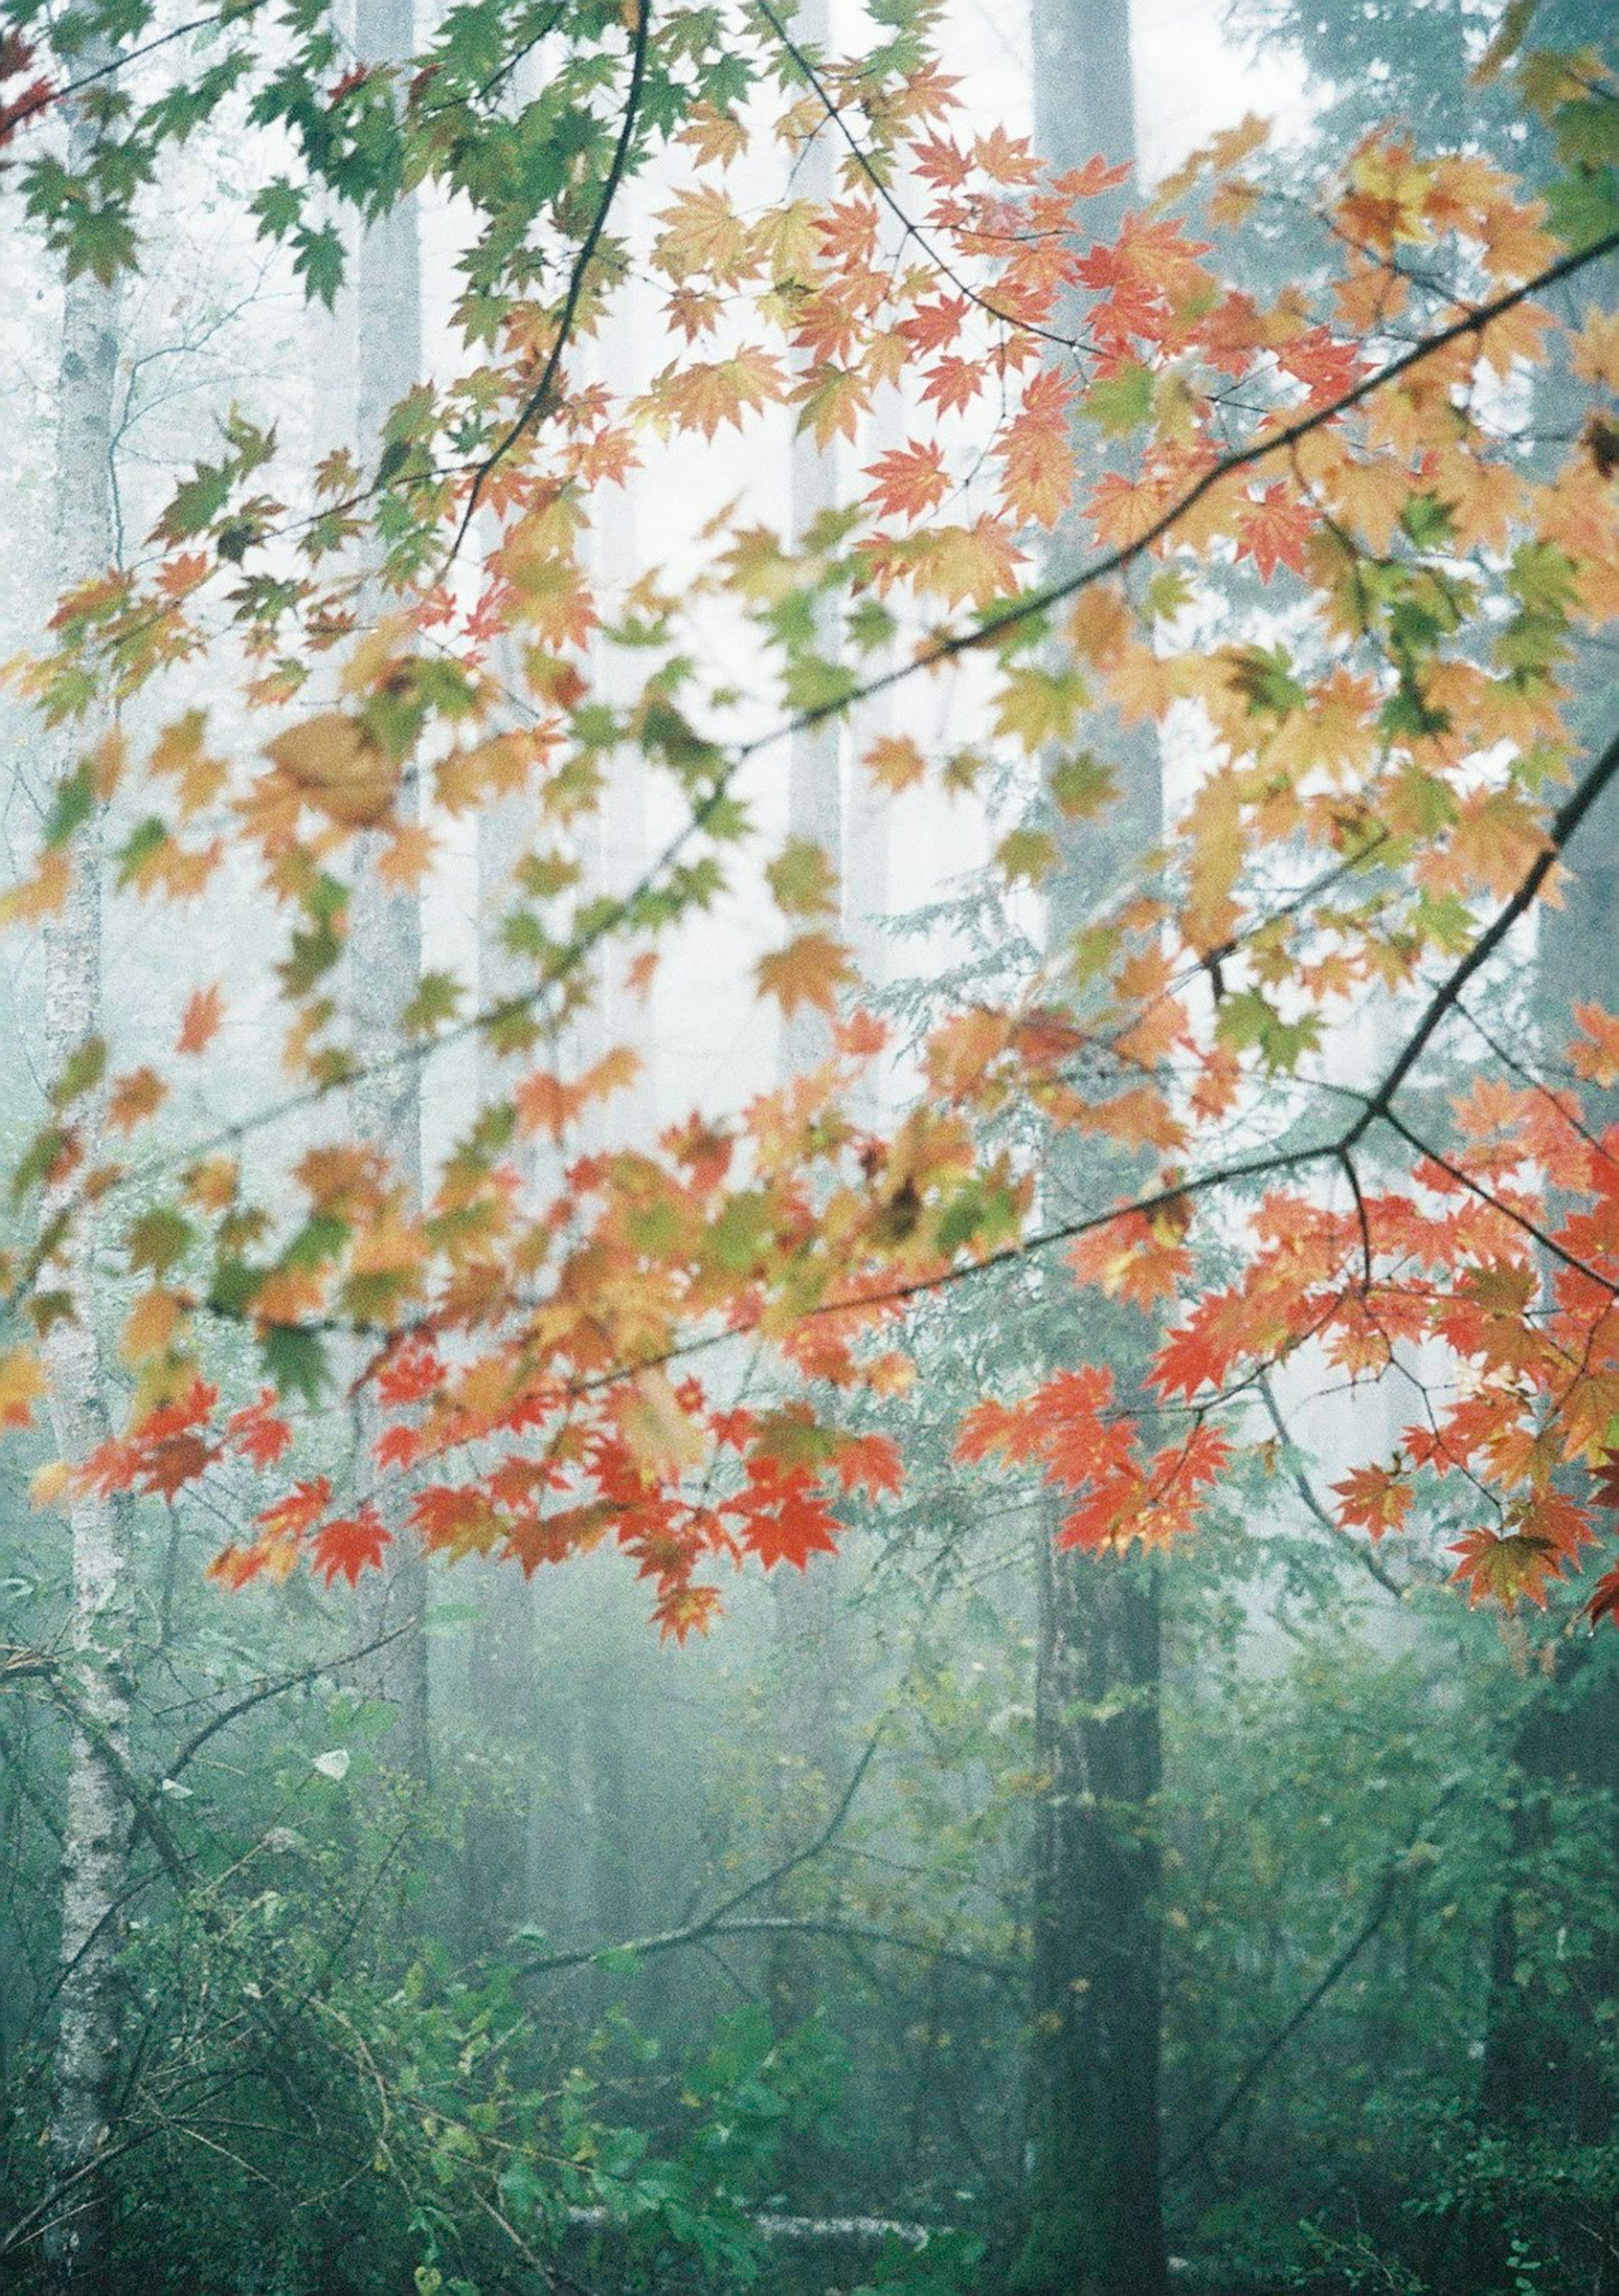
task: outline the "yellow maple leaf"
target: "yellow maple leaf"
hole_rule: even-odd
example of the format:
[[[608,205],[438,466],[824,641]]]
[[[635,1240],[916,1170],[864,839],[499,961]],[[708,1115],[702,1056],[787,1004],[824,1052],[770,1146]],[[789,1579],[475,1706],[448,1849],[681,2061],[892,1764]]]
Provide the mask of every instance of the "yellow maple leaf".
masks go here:
[[[337,709],[315,714],[266,744],[266,752],[278,771],[315,807],[344,828],[374,827],[390,816],[399,784],[400,767],[361,722]]]
[[[58,1459],[45,1464],[36,1471],[29,1481],[29,1504],[39,1510],[62,1504],[71,1497],[74,1483],[73,1471],[68,1462]]]
[[[689,362],[665,369],[648,395],[646,406],[655,421],[682,429],[695,430],[711,440],[722,422],[742,430],[745,414],[783,398],[786,382],[777,358],[761,348],[748,346],[729,358],[711,362]]]
[[[720,285],[733,287],[757,275],[760,260],[749,232],[727,193],[715,185],[704,184],[680,193],[671,207],[662,211],[657,219],[664,226],[653,246],[653,261],[677,283],[699,272]]]
[[[150,764],[153,773],[177,782],[181,819],[188,819],[214,801],[225,785],[228,769],[223,761],[209,754],[204,746],[206,712],[195,708],[163,729],[152,750]]]
[[[154,1286],[141,1294],[128,1314],[121,1337],[120,1350],[124,1362],[133,1367],[149,1358],[167,1355],[183,1322],[188,1304],[183,1296],[165,1287]]]
[[[438,843],[431,829],[422,823],[402,823],[397,825],[374,862],[378,880],[395,890],[407,890],[420,883],[430,866]]]
[[[31,1349],[24,1348],[11,1350],[0,1357],[0,1426],[26,1427],[33,1423],[34,1406],[44,1400],[47,1391],[45,1377],[38,1358]]]
[[[20,921],[37,922],[60,911],[66,903],[72,882],[72,864],[68,851],[61,846],[45,849],[37,859],[31,875],[0,896],[0,924]]]
[[[1619,392],[1619,310],[1609,313],[1594,305],[1587,307],[1583,324],[1572,340],[1574,371],[1582,379],[1612,391]]]
[[[652,1480],[666,1479],[703,1464],[708,1454],[708,1439],[700,1426],[681,1406],[665,1374],[654,1368],[640,1373],[617,1400],[615,1413],[626,1445],[643,1473]]]
[[[883,788],[896,794],[925,779],[926,769],[925,758],[916,742],[908,735],[879,736],[865,751],[863,762],[869,775]]]

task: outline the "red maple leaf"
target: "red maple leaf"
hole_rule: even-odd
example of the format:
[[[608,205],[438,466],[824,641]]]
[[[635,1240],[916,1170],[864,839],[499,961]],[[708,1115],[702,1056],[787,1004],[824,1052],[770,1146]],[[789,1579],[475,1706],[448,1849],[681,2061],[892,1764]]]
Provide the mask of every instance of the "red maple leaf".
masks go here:
[[[383,1549],[392,1539],[374,1504],[364,1503],[352,1516],[335,1518],[323,1525],[309,1544],[310,1568],[323,1576],[329,1587],[341,1572],[353,1587],[365,1569],[381,1567]]]
[[[390,1353],[375,1376],[376,1391],[382,1404],[391,1406],[415,1405],[426,1399],[441,1385],[446,1374],[445,1365],[435,1349],[423,1339],[414,1338],[406,1340]]]
[[[1619,1567],[1603,1575],[1585,1606],[1585,1615],[1593,1629],[1604,1617],[1619,1618]]]
[[[1308,508],[1290,499],[1286,485],[1278,483],[1263,490],[1256,501],[1250,501],[1238,520],[1237,557],[1252,557],[1264,581],[1269,582],[1279,563],[1303,574],[1305,570],[1305,548],[1313,529],[1313,519]]]
[[[291,1426],[275,1409],[279,1398],[274,1387],[264,1387],[257,1402],[235,1412],[226,1423],[226,1437],[259,1470],[274,1465],[290,1447],[292,1440]]]
[[[1609,1450],[1605,1452],[1595,1473],[1593,1497],[1595,1503],[1612,1508],[1619,1508],[1619,1451]]]
[[[173,1434],[144,1450],[135,1477],[136,1488],[171,1501],[186,1483],[198,1480],[218,1456],[217,1449],[193,1431]]]
[[[739,1517],[743,1544],[768,1570],[783,1561],[804,1570],[812,1553],[836,1553],[838,1526],[811,1474],[801,1469],[781,1473],[766,1462],[750,1461],[748,1488],[729,1504],[728,1512]]]
[[[884,517],[902,516],[915,520],[938,505],[949,491],[950,483],[940,447],[931,443],[913,444],[889,451],[866,469],[865,474],[875,481],[864,497]]]
[[[884,1493],[898,1494],[903,1484],[903,1466],[898,1447],[890,1438],[875,1432],[860,1436],[848,1435],[842,1437],[832,1464],[845,1492],[859,1488],[874,1497]]]
[[[330,1480],[323,1476],[300,1481],[292,1489],[255,1518],[271,1538],[288,1535],[298,1536],[308,1530],[321,1516],[332,1496]]]

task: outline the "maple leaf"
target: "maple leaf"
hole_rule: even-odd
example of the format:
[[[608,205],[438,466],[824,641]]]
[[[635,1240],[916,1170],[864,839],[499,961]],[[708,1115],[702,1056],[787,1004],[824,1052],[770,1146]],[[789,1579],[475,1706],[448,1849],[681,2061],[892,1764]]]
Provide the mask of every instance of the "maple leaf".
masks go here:
[[[650,397],[653,412],[682,428],[696,430],[711,440],[722,422],[742,430],[746,414],[785,396],[785,379],[777,359],[760,348],[749,348],[718,362],[692,362],[661,377]]]
[[[392,1540],[374,1504],[366,1502],[351,1516],[333,1518],[323,1524],[308,1544],[310,1567],[330,1586],[340,1573],[355,1587],[363,1570],[381,1567],[384,1549]]]
[[[869,1496],[898,1494],[903,1486],[903,1465],[900,1450],[892,1439],[875,1432],[859,1436],[841,1435],[832,1463],[845,1492],[863,1488]]]
[[[183,1295],[161,1287],[153,1287],[143,1294],[135,1303],[127,1320],[119,1349],[127,1364],[138,1365],[144,1359],[167,1355],[183,1323],[189,1302]]]
[[[168,1087],[162,1078],[150,1066],[144,1066],[114,1079],[109,1090],[106,1121],[113,1131],[130,1132],[152,1115],[167,1097]]]
[[[416,1494],[410,1504],[410,1520],[429,1552],[446,1551],[456,1560],[473,1553],[488,1553],[506,1528],[486,1496],[475,1488],[431,1484]]]
[[[823,848],[812,840],[797,837],[791,839],[777,857],[767,866],[765,876],[778,906],[788,915],[810,915],[836,913],[837,876]]]
[[[884,517],[904,517],[915,521],[937,506],[949,492],[951,482],[946,471],[941,449],[930,440],[890,450],[867,467],[864,474],[874,481],[865,497]]]
[[[941,596],[949,606],[967,601],[982,610],[1015,590],[1022,553],[1004,521],[986,513],[971,525],[949,524],[927,529],[915,561],[914,578],[918,590]]]
[[[1528,1600],[1542,1609],[1548,1605],[1549,1583],[1563,1576],[1563,1558],[1548,1540],[1514,1531],[1502,1536],[1485,1527],[1470,1532],[1451,1546],[1449,1551],[1459,1558],[1451,1582],[1466,1587],[1469,1609],[1488,1599],[1509,1608],[1521,1600]]]
[[[34,1406],[44,1400],[48,1390],[44,1372],[37,1356],[27,1348],[12,1349],[0,1357],[0,1426],[25,1428],[33,1424]]]
[[[762,993],[774,998],[787,1014],[804,1003],[830,1013],[835,1011],[838,989],[854,977],[849,955],[843,944],[825,932],[811,931],[798,936],[781,949],[760,958],[754,971]]]
[[[760,261],[748,229],[727,194],[716,185],[701,184],[682,193],[670,209],[664,209],[658,219],[665,227],[654,244],[653,260],[672,278],[679,282],[699,272],[723,286],[735,287],[757,272]]]
[[[596,1546],[616,1513],[611,1502],[595,1500],[546,1514],[522,1511],[511,1515],[506,1523],[506,1544],[501,1559],[514,1559],[528,1578],[543,1563],[558,1564]]]
[[[1314,517],[1306,506],[1293,500],[1285,483],[1269,487],[1244,506],[1237,518],[1237,558],[1252,557],[1263,580],[1269,582],[1279,564],[1302,574],[1306,569],[1305,548],[1313,529]]]
[[[410,1336],[391,1349],[376,1374],[375,1384],[380,1401],[391,1407],[419,1404],[433,1394],[442,1384],[447,1375],[446,1366],[435,1349],[426,1340]]]
[[[951,1456],[961,1463],[974,1464],[998,1458],[1008,1464],[1026,1462],[1039,1455],[1040,1434],[1037,1418],[1023,1406],[1009,1406],[993,1398],[986,1398],[970,1408],[959,1423]]]
[[[655,1367],[638,1373],[614,1401],[615,1414],[630,1457],[646,1478],[660,1480],[703,1464],[709,1448],[703,1429],[682,1404],[665,1374]]]
[[[139,1445],[131,1488],[171,1501],[186,1484],[200,1479],[218,1456],[217,1447],[198,1432],[188,1429]]]
[[[749,1462],[749,1484],[726,1509],[738,1518],[743,1543],[768,1571],[784,1561],[804,1571],[815,1552],[836,1554],[838,1525],[819,1491],[813,1475],[805,1468],[781,1472],[770,1462],[755,1459]]]
[[[1398,1470],[1370,1465],[1356,1470],[1331,1488],[1340,1502],[1336,1513],[1341,1526],[1365,1528],[1376,1542],[1389,1530],[1403,1529],[1413,1503],[1413,1492]]]
[[[352,829],[374,827],[390,816],[400,783],[400,765],[360,720],[339,710],[328,710],[310,717],[266,744],[266,752],[281,775],[335,824]]]
[[[984,386],[987,373],[981,363],[958,356],[951,355],[939,357],[927,371],[922,391],[923,399],[933,402],[941,412],[960,411],[969,406]]]
[[[1619,1081],[1619,1020],[1591,1002],[1574,1004],[1574,1016],[1582,1035],[1569,1045],[1569,1060],[1577,1072],[1606,1091]]]
[[[1619,1452],[1611,1449],[1604,1452],[1596,1471],[1593,1495],[1598,1504],[1612,1508],[1619,1508]]]
[[[1619,1568],[1602,1575],[1584,1607],[1584,1615],[1593,1630],[1604,1617],[1619,1619]]]
[[[657,1625],[661,1642],[671,1638],[683,1646],[691,1633],[707,1634],[720,1609],[719,1591],[711,1586],[685,1584],[673,1587],[661,1595],[652,1615]]]
[[[259,1527],[272,1537],[300,1537],[319,1521],[331,1501],[332,1488],[329,1478],[319,1476],[302,1480],[254,1519]]]
[[[1040,1448],[1048,1479],[1073,1490],[1126,1464],[1133,1444],[1133,1432],[1125,1418],[1107,1419],[1115,1397],[1113,1374],[1106,1366],[1087,1365],[1060,1372],[1037,1390],[1025,1406],[1038,1424]]]
[[[225,1432],[226,1439],[260,1472],[276,1464],[292,1444],[292,1428],[276,1409],[280,1398],[273,1387],[264,1387],[255,1403],[237,1410],[227,1421]]]
[[[863,761],[867,772],[881,786],[896,794],[925,778],[926,760],[915,739],[908,735],[885,735],[875,740],[865,750]]]
[[[1190,1220],[1190,1205],[1182,1200],[1151,1214],[1128,1213],[1076,1241],[1069,1253],[1069,1263],[1081,1282],[1095,1284],[1110,1297],[1122,1298],[1144,1310],[1173,1295],[1191,1272],[1193,1259],[1183,1241]]]

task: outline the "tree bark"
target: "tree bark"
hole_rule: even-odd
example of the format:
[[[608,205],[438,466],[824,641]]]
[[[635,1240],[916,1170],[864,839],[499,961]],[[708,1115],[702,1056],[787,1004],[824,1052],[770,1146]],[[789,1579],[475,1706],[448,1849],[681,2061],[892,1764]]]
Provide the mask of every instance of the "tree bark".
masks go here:
[[[1022,2238],[1010,2278],[1019,2296],[1159,2296],[1169,2284],[1160,2197],[1161,1925],[1155,1803],[1160,1784],[1160,1596],[1155,1566],[1141,1558],[1081,1555],[1056,1547],[1055,1518],[1044,1523],[1038,1573],[1036,1735],[1046,1789],[1039,1811],[1032,1886],[1033,1966],[1028,2087],[1027,2175]],[[1097,154],[1115,164],[1136,156],[1128,0],[1032,0],[1035,146],[1054,167],[1074,169]],[[1125,737],[1108,728],[1122,793],[1107,823],[1069,845],[1048,906],[1048,936],[1060,947],[1095,906],[1134,873],[1160,835],[1162,800],[1157,748],[1152,735]],[[1126,1392],[1144,1363],[1151,1332],[1140,1317],[1122,1311],[1100,1316],[1087,1308],[1086,1353],[1110,1360]],[[1055,1200],[1073,1192],[1094,1202],[1130,1183],[1104,1153],[1064,1148],[1050,1158],[1046,1182]],[[1117,222],[1122,201],[1091,202],[1086,218],[1099,237]],[[1080,332],[1077,307],[1064,318]]]
[[[1033,2022],[1030,2090],[1030,2171],[1023,2238],[1012,2284],[1027,2296],[1149,2296],[1168,2286],[1159,2198],[1158,2078],[1161,1962],[1155,1801],[1160,1785],[1158,1592],[1154,1573],[1140,1562],[1078,1556],[1057,1549],[1052,1523],[1041,1546],[1036,1730],[1040,1765],[1048,1783],[1040,1805],[1033,1900]]]
[[[379,455],[390,412],[421,378],[420,255],[416,201],[406,196],[365,230],[356,264],[357,431],[361,463]],[[406,1528],[396,1481],[392,1501],[382,1510],[392,1539],[382,1570],[364,1574],[359,1600],[365,1640],[409,1627],[368,1663],[362,1686],[398,1709],[394,1767],[415,1784],[426,1783],[431,1763],[425,1561]],[[364,1061],[402,1042],[401,1016],[417,989],[421,970],[420,900],[413,890],[391,891],[376,876],[382,832],[366,832],[359,838],[348,927],[350,1013],[358,1056]],[[415,1206],[422,1185],[420,1072],[415,1062],[404,1062],[362,1078],[353,1090],[355,1137],[385,1153]],[[356,54],[369,65],[402,64],[415,51],[413,0],[357,0],[355,20]],[[368,1480],[380,1415],[368,1390],[357,1414],[357,1469],[363,1485]],[[363,619],[372,620],[385,609],[381,584],[372,582],[362,601]],[[420,809],[419,788],[413,783],[399,800],[402,819]]]
[[[806,1571],[778,1565],[771,1579],[778,1848],[784,1855],[820,1816],[835,1767],[837,1562],[829,1556],[814,1558]],[[788,835],[819,847],[839,878],[840,914],[846,931],[850,922],[841,728],[836,718],[793,733],[789,748],[787,786]],[[794,433],[790,451],[790,547],[801,550],[819,518],[837,505],[839,479],[838,455],[807,429]],[[801,1940],[783,1937],[773,1943],[767,1958],[766,1988],[776,2030],[784,2035],[801,2025],[815,2009],[814,1964]],[[810,1004],[801,1004],[783,1020],[778,1069],[784,1084],[826,1061],[833,1047],[828,1016]],[[835,197],[833,126],[824,120],[794,170],[796,195],[818,209]],[[831,30],[828,0],[806,0],[793,21],[796,37],[814,56],[824,53]],[[818,649],[829,653],[835,641],[823,631]]]
[[[1598,1922],[1590,1948],[1557,1959],[1556,1988],[1540,1969],[1524,1922],[1534,1881],[1547,1874],[1559,1825],[1558,1801],[1570,1794],[1603,1798],[1610,1882],[1619,1873],[1619,1669],[1608,1647],[1581,1631],[1566,1631],[1541,1653],[1549,1678],[1537,1688],[1510,1751],[1508,1864],[1492,1915],[1488,1999],[1477,2102],[1485,2121],[1583,2145],[1607,2141],[1615,2120],[1606,2036],[1619,1992],[1619,1948]],[[1596,805],[1570,857],[1560,906],[1541,907],[1532,999],[1542,1072],[1555,1084],[1566,1083],[1565,1055],[1575,1003],[1589,1001],[1619,1012],[1619,800],[1611,789]],[[1550,371],[1536,378],[1533,428],[1553,441],[1573,434],[1583,416],[1584,395],[1571,375]],[[1613,679],[1601,652],[1587,648],[1573,668],[1574,730],[1594,734],[1611,714]],[[1483,2218],[1465,2228],[1467,2268],[1482,2281],[1503,2269],[1504,2236],[1498,2225]],[[1588,1084],[1579,1087],[1583,1121],[1598,1136],[1619,1119],[1619,1092]],[[1591,2296],[1611,2296],[1619,2284],[1613,2258],[1604,2251],[1595,2263]],[[1600,308],[1610,306],[1619,266],[1609,261],[1593,281]]]
[[[71,1595],[69,1685],[81,1722],[70,1734],[62,1852],[62,1968],[49,2149],[57,2182],[79,2175],[109,2141],[116,2109],[121,2021],[119,1958],[133,1825],[120,1767],[127,1759],[131,1704],[131,1514],[126,1499],[80,1497],[70,1507]],[[119,293],[84,275],[66,284],[63,308],[55,501],[58,581],[63,588],[102,570],[113,556],[111,444],[119,345]],[[101,820],[94,816],[77,838],[71,889],[65,906],[45,932],[45,1036],[53,1072],[103,1029]],[[73,1296],[74,1314],[53,1324],[44,1344],[55,1443],[63,1459],[79,1461],[108,1434],[108,1418],[93,1279],[94,1219],[80,1215],[60,1257],[59,1283]],[[110,2285],[110,2199],[101,2178],[85,2178],[78,2204],[46,2238],[47,2264],[58,2288],[88,2292]],[[79,1172],[98,1161],[105,1100],[99,1087],[76,1103]],[[85,169],[99,133],[93,111],[81,101],[70,111],[68,168]],[[111,727],[111,711],[100,704],[75,727],[64,772]],[[105,70],[116,60],[112,45],[100,41],[75,59],[80,75]],[[49,1224],[62,1198],[48,1192],[42,1217]]]

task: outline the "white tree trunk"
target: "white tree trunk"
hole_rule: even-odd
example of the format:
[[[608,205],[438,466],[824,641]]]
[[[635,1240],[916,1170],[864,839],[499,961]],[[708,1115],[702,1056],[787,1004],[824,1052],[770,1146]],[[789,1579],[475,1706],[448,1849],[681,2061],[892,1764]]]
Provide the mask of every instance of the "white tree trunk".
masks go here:
[[[60,2010],[50,2140],[53,2173],[71,2190],[45,2245],[56,2284],[78,2291],[104,2282],[107,2266],[107,2199],[98,2178],[84,2175],[109,2138],[118,2081],[120,2016],[119,1953],[129,1874],[132,1816],[124,1783],[131,1706],[130,1510],[127,1501],[85,1497],[70,1509],[72,1601],[66,1688],[78,1719],[70,1735],[63,1835]],[[118,354],[119,294],[82,275],[65,287],[55,498],[58,582],[65,588],[102,570],[112,557],[111,437]],[[101,828],[96,818],[78,832],[70,898],[45,934],[45,1034],[52,1071],[102,1029]],[[50,1281],[72,1293],[76,1314],[53,1324],[45,1343],[54,1439],[64,1460],[81,1460],[109,1431],[92,1271],[93,1222],[74,1226]],[[75,1102],[81,1170],[97,1161],[104,1103],[99,1089]],[[58,770],[69,771],[107,730],[111,713],[99,708],[62,744]],[[95,126],[77,106],[70,118],[69,168],[82,170],[94,144]],[[79,58],[82,72],[110,65],[113,50],[98,45]],[[43,1216],[48,1224],[59,1204],[47,1196]]]
[[[783,1851],[790,1849],[822,1811],[838,1764],[837,1649],[838,1574],[834,1557],[816,1556],[805,1572],[783,1563],[772,1572],[778,1781]],[[834,717],[792,736],[788,766],[788,834],[818,845],[843,884],[845,866],[841,720]],[[807,428],[793,438],[790,471],[791,544],[800,547],[820,515],[837,506],[839,480],[838,456]],[[813,2007],[811,1973],[802,1940],[785,1939],[772,1948],[768,1981],[773,2017],[782,2031],[800,2024]],[[780,1070],[785,1080],[821,1062],[833,1049],[828,1017],[813,1006],[799,1005],[783,1021]],[[835,197],[834,126],[825,120],[796,169],[795,193],[818,209]],[[806,0],[795,20],[795,34],[813,55],[824,53],[831,28],[828,0]],[[848,923],[847,888],[839,896],[842,920]],[[820,651],[833,650],[828,634],[822,634]]]
[[[416,201],[407,197],[365,231],[356,265],[357,445],[362,466],[374,468],[391,408],[421,380],[422,348],[419,231]],[[390,891],[375,875],[382,833],[367,832],[359,841],[349,922],[349,993],[354,1039],[360,1059],[370,1060],[402,1041],[401,1015],[416,991],[421,970],[420,904],[415,890]],[[424,1560],[409,1541],[398,1502],[382,1511],[393,1539],[384,1570],[362,1578],[362,1625],[367,1641],[403,1627],[410,1629],[368,1662],[363,1686],[399,1708],[398,1768],[412,1780],[424,1781],[428,1768],[429,1692],[424,1620],[426,1580]],[[382,1150],[416,1201],[422,1181],[420,1072],[416,1063],[405,1061],[363,1078],[354,1089],[352,1110],[357,1139]],[[357,0],[356,53],[367,65],[401,63],[415,51],[413,0]],[[357,1413],[359,1480],[367,1485],[379,1417],[368,1392]],[[372,584],[362,603],[366,620],[386,610],[380,585]],[[415,784],[399,800],[402,815],[420,808]]]

